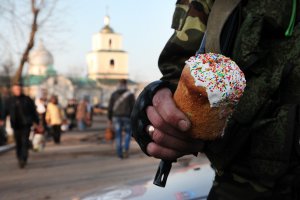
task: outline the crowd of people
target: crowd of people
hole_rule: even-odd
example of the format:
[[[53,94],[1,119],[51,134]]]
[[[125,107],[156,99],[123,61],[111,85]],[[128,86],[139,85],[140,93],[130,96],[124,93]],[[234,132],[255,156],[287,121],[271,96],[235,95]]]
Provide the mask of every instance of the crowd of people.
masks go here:
[[[3,145],[7,143],[6,124],[8,118],[11,127],[13,131],[14,140],[16,145],[16,154],[20,168],[24,168],[28,159],[28,152],[30,148],[37,150],[45,141],[45,140],[53,138],[54,144],[60,144],[62,131],[71,130],[76,127],[82,132],[87,126],[91,126],[92,122],[92,107],[89,103],[88,98],[83,98],[78,104],[76,99],[69,99],[66,107],[64,108],[60,105],[57,96],[53,95],[48,99],[45,97],[36,98],[35,101],[23,93],[22,87],[22,83],[14,83],[11,88],[11,95],[2,93],[0,101],[0,145]],[[40,138],[36,147],[35,145],[35,137]]]
[[[69,99],[66,106],[62,107],[59,102],[59,97],[55,95],[51,95],[48,99],[46,95],[33,100],[22,92],[22,83],[14,83],[11,87],[11,93],[1,91],[0,106],[0,145],[6,144],[7,136],[6,132],[7,126],[12,127],[14,139],[16,146],[16,154],[20,168],[24,168],[27,164],[29,148],[38,151],[43,149],[46,141],[53,139],[54,144],[60,144],[61,140],[61,135],[63,131],[76,129],[81,132],[92,125],[94,111],[94,107],[90,104],[89,99],[85,97],[78,101],[77,99]],[[135,101],[134,95],[127,87],[127,80],[120,80],[116,90],[112,93],[107,110],[108,126],[113,134],[111,139],[115,139],[116,147],[116,155],[121,159],[128,158],[131,139],[131,130],[130,117]]]

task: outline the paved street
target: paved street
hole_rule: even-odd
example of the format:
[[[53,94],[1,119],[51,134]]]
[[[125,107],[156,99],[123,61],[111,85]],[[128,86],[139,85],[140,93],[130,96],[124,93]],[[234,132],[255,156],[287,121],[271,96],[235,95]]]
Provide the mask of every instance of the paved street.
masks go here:
[[[78,194],[97,188],[105,188],[117,184],[121,184],[130,180],[137,180],[142,178],[154,176],[159,161],[155,159],[146,157],[139,149],[134,139],[131,146],[130,157],[127,159],[121,160],[116,157],[113,145],[103,142],[105,117],[95,117],[95,119],[93,127],[84,132],[72,131],[74,132],[67,132],[62,135],[62,141],[60,145],[55,145],[52,141],[48,141],[44,152],[30,152],[29,162],[25,169],[19,169],[17,163],[14,150],[7,152],[0,155],[0,199],[3,200],[31,199],[35,200],[50,199],[70,199]],[[191,162],[206,162],[206,158],[196,158]],[[173,168],[180,167],[179,163],[175,163]]]

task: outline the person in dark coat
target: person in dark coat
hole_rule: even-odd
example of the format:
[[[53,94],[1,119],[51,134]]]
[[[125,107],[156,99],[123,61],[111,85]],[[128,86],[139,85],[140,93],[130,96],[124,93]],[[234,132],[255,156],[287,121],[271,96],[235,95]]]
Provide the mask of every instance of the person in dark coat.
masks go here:
[[[117,154],[120,159],[127,158],[130,145],[131,136],[131,132],[130,115],[133,108],[135,102],[135,98],[133,93],[127,88],[127,81],[123,78],[119,83],[118,89],[112,93],[109,103],[108,112],[109,126],[113,126],[115,134],[115,138],[117,151]],[[124,142],[125,144],[123,146],[123,137],[122,133],[124,129],[125,134],[125,138]]]
[[[9,100],[9,104],[7,108],[6,115],[10,115],[11,126],[14,131],[14,137],[16,145],[16,154],[19,164],[19,168],[24,168],[27,163],[28,157],[28,151],[30,147],[30,143],[29,138],[31,128],[33,125],[36,129],[39,123],[39,119],[34,102],[31,98],[27,96],[22,93],[22,85],[16,82],[12,87],[12,95]]]
[[[72,130],[76,125],[76,116],[77,108],[77,104],[75,99],[72,99],[68,100],[68,103],[65,109],[65,113],[67,118],[69,121],[69,130]]]

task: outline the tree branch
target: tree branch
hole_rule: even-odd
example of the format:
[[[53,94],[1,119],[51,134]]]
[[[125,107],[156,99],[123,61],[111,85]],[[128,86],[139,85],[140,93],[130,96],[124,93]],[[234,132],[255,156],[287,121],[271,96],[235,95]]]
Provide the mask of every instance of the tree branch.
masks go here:
[[[31,49],[32,49],[34,45],[34,41],[36,33],[38,29],[38,25],[37,21],[40,10],[41,9],[36,7],[36,2],[35,0],[31,0],[31,11],[33,15],[33,19],[31,27],[31,31],[30,33],[29,40],[25,49],[24,53],[23,53],[21,58],[20,63],[16,72],[15,76],[14,76],[12,81],[13,83],[17,83],[21,81],[23,68],[25,63],[28,61],[28,57]]]

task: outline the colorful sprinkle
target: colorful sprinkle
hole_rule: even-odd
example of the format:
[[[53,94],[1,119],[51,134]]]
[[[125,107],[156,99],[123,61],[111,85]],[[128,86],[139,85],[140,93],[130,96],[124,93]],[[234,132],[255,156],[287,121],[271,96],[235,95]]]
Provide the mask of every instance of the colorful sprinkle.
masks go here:
[[[200,54],[192,57],[185,62],[190,68],[191,74],[194,78],[196,86],[200,86],[205,87],[211,107],[218,107],[225,104],[237,104],[246,86],[246,82],[245,77],[243,73],[234,61],[231,60],[231,59],[220,54],[210,53]]]

